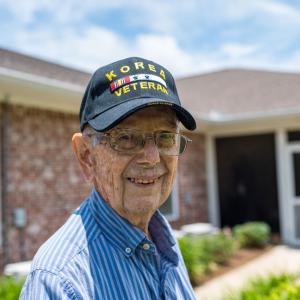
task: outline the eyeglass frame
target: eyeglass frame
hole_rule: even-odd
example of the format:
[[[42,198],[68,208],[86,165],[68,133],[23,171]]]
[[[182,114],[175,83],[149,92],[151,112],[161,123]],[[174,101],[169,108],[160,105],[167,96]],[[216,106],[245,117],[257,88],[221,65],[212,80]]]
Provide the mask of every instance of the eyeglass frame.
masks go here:
[[[157,131],[150,133],[144,132],[143,130],[132,128],[124,128],[116,127],[110,132],[98,132],[93,130],[92,132],[87,132],[83,131],[82,135],[87,138],[92,138],[93,136],[97,136],[101,138],[97,143],[93,143],[93,147],[94,146],[102,144],[102,137],[105,137],[108,142],[108,143],[112,149],[120,153],[130,155],[134,155],[138,153],[145,147],[146,141],[149,137],[150,136],[154,143],[160,155],[165,156],[178,156],[182,155],[185,151],[187,147],[188,143],[192,143],[192,140],[178,132],[172,132],[161,130],[163,131]],[[121,131],[119,130],[131,131],[135,131],[142,132],[142,138],[143,136],[142,142],[138,151],[134,152],[119,150],[113,147],[112,141],[113,137],[110,135],[116,131]],[[158,133],[170,133],[180,135],[178,136],[183,137],[186,143],[182,152],[174,155],[166,154],[161,153],[159,148],[156,143],[156,134],[160,134]]]

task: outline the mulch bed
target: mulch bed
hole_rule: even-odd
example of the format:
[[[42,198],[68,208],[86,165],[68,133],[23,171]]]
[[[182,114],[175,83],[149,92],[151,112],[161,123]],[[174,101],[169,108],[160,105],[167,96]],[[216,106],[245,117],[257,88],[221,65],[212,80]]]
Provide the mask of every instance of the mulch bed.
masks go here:
[[[203,280],[201,280],[201,284],[205,283],[219,276],[229,272],[235,269],[268,252],[275,246],[272,245],[268,245],[264,248],[260,249],[239,249],[235,254],[228,262],[226,265],[218,266],[216,270],[206,276],[205,276]]]

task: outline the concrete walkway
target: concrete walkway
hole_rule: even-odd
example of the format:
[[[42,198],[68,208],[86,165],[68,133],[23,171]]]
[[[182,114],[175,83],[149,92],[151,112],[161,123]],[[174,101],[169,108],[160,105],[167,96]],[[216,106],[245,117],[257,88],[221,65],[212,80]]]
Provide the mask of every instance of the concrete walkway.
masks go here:
[[[280,245],[275,247],[265,254],[230,272],[220,276],[195,289],[197,300],[219,300],[226,292],[242,288],[251,279],[258,276],[266,276],[269,274],[277,274],[285,272],[294,273],[300,273],[300,249],[289,248],[289,247]]]

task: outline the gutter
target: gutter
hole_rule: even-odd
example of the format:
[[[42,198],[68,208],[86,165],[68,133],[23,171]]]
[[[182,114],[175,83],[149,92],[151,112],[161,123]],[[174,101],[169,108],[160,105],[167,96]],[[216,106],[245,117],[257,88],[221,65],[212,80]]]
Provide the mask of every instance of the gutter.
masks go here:
[[[61,89],[77,93],[83,93],[85,89],[85,86],[70,83],[66,82],[41,76],[31,74],[6,68],[0,67],[0,76],[4,76],[12,79],[16,79],[31,83],[33,83],[50,87],[55,88]]]
[[[212,111],[208,114],[197,112],[193,113],[194,118],[198,121],[205,123],[208,125],[220,125],[240,123],[242,122],[257,121],[264,119],[270,119],[288,117],[300,117],[300,106],[297,107],[293,107],[285,109],[280,109],[265,111],[244,113],[240,114],[225,114],[221,112]]]

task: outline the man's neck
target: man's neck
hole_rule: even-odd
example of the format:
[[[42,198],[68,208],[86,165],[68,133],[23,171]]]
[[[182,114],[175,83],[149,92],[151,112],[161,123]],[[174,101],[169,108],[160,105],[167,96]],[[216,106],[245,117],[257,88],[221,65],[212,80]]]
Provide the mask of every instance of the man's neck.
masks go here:
[[[149,240],[152,240],[151,233],[150,235],[149,228],[149,223],[153,215],[153,212],[152,214],[145,216],[128,216],[127,214],[121,215],[124,218],[128,221],[133,225],[137,227],[143,231]]]

